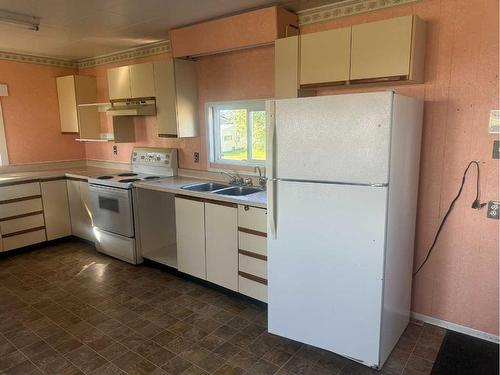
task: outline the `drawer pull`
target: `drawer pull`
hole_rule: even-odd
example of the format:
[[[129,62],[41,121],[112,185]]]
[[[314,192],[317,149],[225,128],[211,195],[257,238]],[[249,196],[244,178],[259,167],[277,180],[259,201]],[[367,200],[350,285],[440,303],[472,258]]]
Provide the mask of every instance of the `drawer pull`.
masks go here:
[[[267,233],[258,231],[256,230],[246,228],[242,227],[238,227],[238,230],[242,232],[259,236],[263,237],[267,237]]]
[[[245,255],[250,257],[262,260],[267,261],[267,256],[263,255],[253,252],[245,250],[240,249],[238,250],[239,254]]]
[[[5,234],[2,235],[3,238],[6,238],[28,233],[43,230],[45,229],[45,226],[39,226],[41,227],[32,228],[16,232]]]
[[[267,280],[263,278],[253,275],[247,273],[242,271],[238,271],[239,276],[257,282],[261,284],[267,285]]]
[[[43,211],[36,211],[34,212],[26,213],[3,218],[0,218],[0,222],[5,221],[7,221],[21,218],[43,214]]]
[[[41,198],[43,197],[40,195],[31,195],[33,196],[28,196],[24,197],[16,198],[0,201],[0,204],[6,204],[29,200]]]

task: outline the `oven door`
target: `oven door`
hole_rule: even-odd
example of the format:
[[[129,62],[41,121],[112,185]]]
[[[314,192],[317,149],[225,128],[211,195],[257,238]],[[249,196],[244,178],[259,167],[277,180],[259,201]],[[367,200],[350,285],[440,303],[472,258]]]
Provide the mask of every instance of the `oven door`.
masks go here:
[[[132,193],[130,189],[123,189],[99,185],[95,185],[91,184],[89,188],[94,226],[101,230],[128,237],[134,237],[132,198]]]

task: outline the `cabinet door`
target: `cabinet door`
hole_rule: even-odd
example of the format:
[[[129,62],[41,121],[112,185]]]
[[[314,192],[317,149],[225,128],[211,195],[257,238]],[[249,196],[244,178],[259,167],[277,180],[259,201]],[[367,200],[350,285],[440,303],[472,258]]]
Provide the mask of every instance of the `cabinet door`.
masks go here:
[[[71,225],[66,181],[63,179],[59,180],[42,182],[41,185],[42,196],[44,211],[46,231],[48,240],[52,240],[71,235]]]
[[[412,30],[413,16],[406,16],[352,26],[351,69],[350,80],[403,76],[409,75],[412,38]]]
[[[232,205],[209,203],[205,203],[205,232],[206,254],[206,270],[207,280],[216,284],[235,291],[238,291],[238,245],[237,210],[236,205]]]
[[[300,85],[339,82],[349,80],[350,58],[351,28],[349,27],[320,32],[305,34],[300,36]]]
[[[198,97],[196,71],[195,62],[181,59],[174,59],[175,85],[177,124],[177,131],[178,137],[196,137],[199,135],[198,112]]]
[[[88,183],[84,181],[72,180],[67,180],[67,190],[71,222],[72,235],[94,242],[94,238],[92,228],[92,223],[89,199]]]
[[[185,198],[175,197],[175,203],[176,225],[177,251],[178,270],[202,279],[206,279],[206,265],[205,242],[205,227],[204,202]]]
[[[107,70],[109,97],[110,100],[131,98],[130,73],[129,66],[124,66],[120,67],[114,68]]]
[[[66,180],[67,188],[68,201],[70,214],[71,230],[73,235],[78,237],[82,237],[83,229],[83,209],[81,201],[80,188],[79,181],[75,180],[70,180]]]
[[[298,80],[299,52],[299,36],[291,36],[293,37],[283,38],[275,40],[275,99],[290,98],[294,98],[298,96],[298,90],[299,84]]]
[[[82,237],[86,240],[94,242],[95,238],[93,230],[93,223],[91,207],[90,198],[90,193],[89,186],[87,181],[79,181],[80,199],[83,213],[82,217],[83,223],[83,230]]]
[[[57,77],[56,80],[59,108],[59,112],[61,125],[61,133],[78,133],[78,118],[76,97],[74,76],[66,76],[64,77]]]
[[[137,64],[129,66],[130,70],[130,84],[131,96],[134,98],[155,97],[154,75],[153,70],[153,65],[152,61],[147,63]]]
[[[157,117],[158,135],[177,136],[177,117],[176,94],[174,66],[174,59],[167,59],[165,60],[156,61],[153,63],[154,71],[155,89],[156,97]]]

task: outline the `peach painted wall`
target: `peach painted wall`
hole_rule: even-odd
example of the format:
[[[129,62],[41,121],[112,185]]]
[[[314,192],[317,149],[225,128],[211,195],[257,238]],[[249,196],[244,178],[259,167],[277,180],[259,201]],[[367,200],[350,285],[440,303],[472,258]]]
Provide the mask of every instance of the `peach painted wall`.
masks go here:
[[[74,70],[70,69],[0,60],[0,83],[8,84],[9,96],[1,98],[4,120],[6,140],[10,164],[63,160],[79,160],[85,157],[84,145],[74,141],[75,135],[61,135],[56,83],[55,77],[66,75],[75,74]]]
[[[206,102],[213,101],[270,98],[274,96],[274,50],[272,46],[262,47],[199,58],[197,62],[197,71],[200,123],[200,137],[176,139],[157,137],[156,117],[144,117],[136,119],[136,143],[116,144],[118,148],[118,155],[113,155],[112,148],[114,143],[89,142],[85,144],[86,158],[95,160],[118,161],[125,162],[129,161],[131,149],[135,146],[164,147],[171,147],[178,148],[179,158],[179,167],[189,169],[207,169],[207,162],[205,112]],[[113,67],[169,58],[169,53],[136,60],[131,60],[80,70],[80,74],[97,76],[98,101],[109,101],[107,85],[106,70]],[[111,129],[111,119],[102,114],[102,126],[104,131]],[[193,152],[200,152],[200,163],[194,163],[193,157]]]
[[[457,193],[464,169],[470,160],[479,160],[481,167],[481,196],[483,201],[498,200],[499,162],[491,159],[492,142],[498,137],[487,133],[489,110],[499,108],[498,86],[499,58],[498,0],[423,0],[412,4],[303,27],[302,32],[312,32],[410,14],[417,14],[428,23],[425,84],[393,87],[397,92],[425,99],[425,107],[417,223],[415,264],[422,262],[436,230],[450,202]],[[486,210],[477,211],[469,208],[475,197],[475,170],[469,176],[463,194],[448,221],[430,260],[414,280],[412,310],[416,312],[497,335],[499,326],[499,238],[498,221],[486,219]],[[319,94],[337,94],[340,90],[324,89]],[[358,91],[375,90],[366,88]],[[385,86],[377,89],[389,89]]]

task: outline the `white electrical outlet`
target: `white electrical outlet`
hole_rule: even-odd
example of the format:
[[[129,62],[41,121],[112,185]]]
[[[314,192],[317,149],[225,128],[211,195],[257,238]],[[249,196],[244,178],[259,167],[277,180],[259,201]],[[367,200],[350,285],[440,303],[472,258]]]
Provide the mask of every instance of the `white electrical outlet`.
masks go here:
[[[496,134],[500,133],[500,110],[492,110],[490,111],[489,124],[489,133]]]

